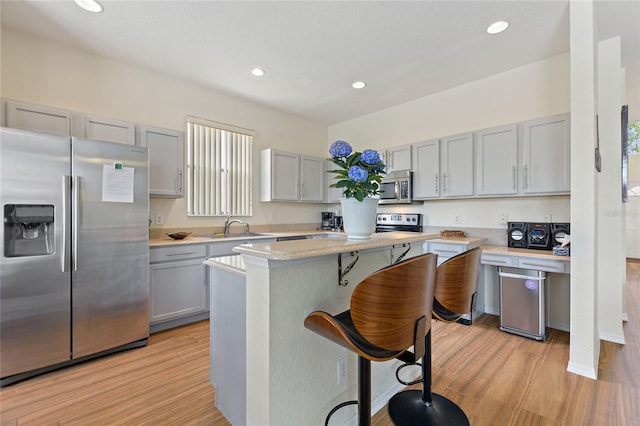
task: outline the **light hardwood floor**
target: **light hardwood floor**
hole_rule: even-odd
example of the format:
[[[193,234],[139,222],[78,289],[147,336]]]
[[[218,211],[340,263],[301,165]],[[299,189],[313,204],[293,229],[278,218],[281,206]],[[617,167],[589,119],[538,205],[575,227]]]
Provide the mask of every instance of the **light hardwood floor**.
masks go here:
[[[626,345],[602,342],[597,382],[566,371],[569,353],[569,333],[551,329],[547,342],[538,342],[501,332],[497,329],[498,317],[483,315],[470,327],[453,324],[433,323],[433,390],[451,399],[464,409],[473,425],[640,425],[640,262],[627,262],[627,309],[629,320],[624,324]],[[214,391],[209,384],[209,323],[205,321],[152,335],[149,346],[113,355],[53,372],[5,387],[0,392],[0,424],[5,425],[228,425],[228,421],[214,407]],[[392,425],[384,409],[373,417],[373,426]],[[324,419],[310,419],[308,425],[321,425]]]

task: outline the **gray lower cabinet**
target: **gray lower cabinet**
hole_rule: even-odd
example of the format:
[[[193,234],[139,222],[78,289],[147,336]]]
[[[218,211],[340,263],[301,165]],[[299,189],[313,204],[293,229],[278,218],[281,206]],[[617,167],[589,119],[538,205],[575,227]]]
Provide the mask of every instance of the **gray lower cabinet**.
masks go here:
[[[274,237],[225,240],[219,239],[213,243],[177,244],[150,248],[150,273],[149,302],[150,332],[155,332],[210,318],[210,281],[208,267],[203,263],[207,258],[234,255],[233,248],[241,244],[253,243],[276,242]]]
[[[195,321],[208,318],[208,289],[207,270],[203,263],[207,256],[207,247],[204,243],[154,248],[150,249],[150,280],[149,307],[151,332],[158,331]]]

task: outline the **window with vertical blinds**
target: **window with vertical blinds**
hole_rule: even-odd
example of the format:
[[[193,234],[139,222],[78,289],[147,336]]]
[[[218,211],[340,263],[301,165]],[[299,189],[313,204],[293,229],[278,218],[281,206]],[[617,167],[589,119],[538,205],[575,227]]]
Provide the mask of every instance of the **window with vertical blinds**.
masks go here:
[[[226,216],[231,215],[252,216],[252,143],[255,131],[245,129],[194,117],[187,117],[187,150],[186,154],[187,176],[187,206],[189,216]]]

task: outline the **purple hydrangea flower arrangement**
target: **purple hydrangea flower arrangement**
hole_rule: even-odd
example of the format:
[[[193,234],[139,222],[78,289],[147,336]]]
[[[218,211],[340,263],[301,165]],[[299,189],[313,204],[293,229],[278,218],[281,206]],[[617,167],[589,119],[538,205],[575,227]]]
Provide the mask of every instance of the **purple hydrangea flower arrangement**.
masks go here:
[[[385,168],[378,152],[371,149],[367,149],[362,152],[354,152],[349,143],[338,140],[333,143],[329,148],[329,152],[331,156],[330,160],[339,167],[339,169],[327,171],[336,174],[335,178],[337,182],[330,185],[330,187],[337,188],[343,188],[343,192],[346,198],[354,198],[361,202],[366,197],[381,194],[380,184]]]

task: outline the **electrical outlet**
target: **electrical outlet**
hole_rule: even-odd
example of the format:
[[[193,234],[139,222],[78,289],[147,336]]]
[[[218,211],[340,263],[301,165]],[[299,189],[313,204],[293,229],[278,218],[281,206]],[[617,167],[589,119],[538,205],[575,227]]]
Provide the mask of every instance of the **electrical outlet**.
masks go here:
[[[456,214],[454,217],[454,223],[457,224],[461,224],[461,214]]]
[[[348,360],[347,356],[343,356],[345,357],[340,358],[337,363],[337,377],[338,385],[340,385],[348,380]]]
[[[547,214],[543,215],[543,222],[551,222],[552,216],[551,214]]]
[[[160,214],[156,214],[155,217],[155,224],[158,225],[163,225],[165,221],[165,219],[164,215]]]
[[[499,216],[499,225],[507,225],[508,217],[506,213],[500,213]]]

